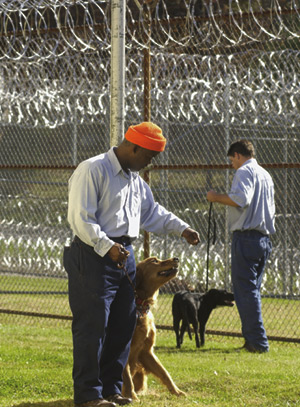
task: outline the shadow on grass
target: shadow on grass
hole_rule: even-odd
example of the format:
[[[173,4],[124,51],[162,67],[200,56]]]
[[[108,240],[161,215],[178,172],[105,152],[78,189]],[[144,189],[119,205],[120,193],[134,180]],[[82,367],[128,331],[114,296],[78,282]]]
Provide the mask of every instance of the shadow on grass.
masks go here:
[[[189,348],[185,348],[183,347],[179,349],[175,347],[160,346],[156,346],[154,350],[161,351],[162,351],[166,353],[175,353],[173,354],[180,353],[202,353],[200,352],[206,353],[210,352],[211,353],[235,353],[240,351],[244,348],[242,346],[226,348],[210,347],[204,347],[196,348],[196,345],[194,349]]]
[[[27,402],[11,406],[14,407],[73,407],[74,405],[73,400],[55,400],[57,401],[41,402]]]

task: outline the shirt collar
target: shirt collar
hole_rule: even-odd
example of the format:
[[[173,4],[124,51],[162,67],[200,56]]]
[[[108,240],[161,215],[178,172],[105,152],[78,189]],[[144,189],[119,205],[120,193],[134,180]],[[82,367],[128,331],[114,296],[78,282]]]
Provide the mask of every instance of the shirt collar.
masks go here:
[[[112,167],[112,171],[114,176],[116,176],[121,170],[122,172],[122,168],[118,159],[115,153],[114,152],[114,147],[111,147],[109,151],[108,152],[108,157]]]
[[[131,172],[130,169],[128,174],[123,170],[117,157],[114,151],[114,148],[116,147],[111,147],[109,151],[108,152],[108,157],[112,167],[112,171],[114,176],[117,176],[120,172],[127,178],[132,179],[130,178],[135,178],[138,176],[138,172]]]
[[[249,159],[242,164],[241,167],[246,165],[252,162],[253,163],[255,164],[257,162],[255,158],[251,158]]]

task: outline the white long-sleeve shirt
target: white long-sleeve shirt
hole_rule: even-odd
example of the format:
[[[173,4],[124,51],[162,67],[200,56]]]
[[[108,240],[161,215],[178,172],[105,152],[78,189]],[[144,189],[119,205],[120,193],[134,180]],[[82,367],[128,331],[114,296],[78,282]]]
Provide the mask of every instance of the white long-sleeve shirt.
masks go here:
[[[126,173],[122,168],[112,147],[108,152],[91,158],[81,163],[74,172],[69,181],[68,221],[75,235],[88,245],[93,246],[95,251],[101,256],[105,255],[114,243],[109,237],[127,236],[134,239],[139,235],[140,227],[152,233],[163,234],[173,233],[180,236],[189,225],[154,201],[152,193],[147,183],[135,172]]]

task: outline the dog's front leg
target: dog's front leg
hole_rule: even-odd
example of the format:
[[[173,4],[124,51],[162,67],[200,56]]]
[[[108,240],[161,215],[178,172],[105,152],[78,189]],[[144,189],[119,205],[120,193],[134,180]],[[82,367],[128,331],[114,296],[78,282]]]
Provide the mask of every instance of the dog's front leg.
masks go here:
[[[153,352],[149,353],[145,352],[140,356],[140,361],[147,372],[151,373],[157,377],[168,389],[171,393],[177,396],[187,396],[184,392],[179,389],[173,381],[170,375]]]
[[[130,367],[129,363],[127,363],[124,370],[123,371],[123,378],[122,395],[125,397],[132,398],[132,399],[137,401],[139,400],[136,393],[134,389],[134,384],[132,378]]]

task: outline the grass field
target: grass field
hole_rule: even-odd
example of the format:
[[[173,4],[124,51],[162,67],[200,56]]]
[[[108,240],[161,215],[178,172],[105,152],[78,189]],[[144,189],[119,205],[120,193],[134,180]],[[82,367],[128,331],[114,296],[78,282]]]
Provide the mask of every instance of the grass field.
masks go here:
[[[272,342],[270,352],[266,354],[251,354],[239,349],[243,340],[234,338],[228,339],[208,335],[205,347],[196,350],[194,342],[186,338],[182,350],[175,349],[175,339],[172,332],[158,331],[156,353],[170,373],[178,387],[187,393],[187,398],[177,398],[169,393],[150,375],[148,394],[141,397],[140,402],[134,405],[153,407],[205,406],[216,407],[292,407],[300,406],[300,392],[299,345]],[[70,329],[49,327],[46,321],[39,321],[33,326],[24,326],[17,321],[12,325],[0,324],[0,407],[72,407],[72,347]]]

